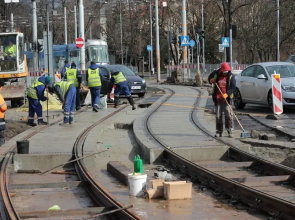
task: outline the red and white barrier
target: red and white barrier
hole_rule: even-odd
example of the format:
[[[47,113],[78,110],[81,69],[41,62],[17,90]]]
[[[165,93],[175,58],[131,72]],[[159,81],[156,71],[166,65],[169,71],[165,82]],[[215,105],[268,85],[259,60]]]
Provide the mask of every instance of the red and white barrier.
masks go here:
[[[114,99],[114,92],[116,85],[114,85],[110,94],[110,97],[113,101]]]
[[[283,113],[282,97],[281,86],[280,74],[276,74],[276,73],[272,75],[272,90],[273,106],[273,110],[274,114],[275,114],[279,115]]]

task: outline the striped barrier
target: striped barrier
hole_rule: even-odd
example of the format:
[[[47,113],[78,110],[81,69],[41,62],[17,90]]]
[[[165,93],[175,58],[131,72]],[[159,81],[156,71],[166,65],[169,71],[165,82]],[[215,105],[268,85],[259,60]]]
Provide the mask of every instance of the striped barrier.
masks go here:
[[[281,86],[280,74],[278,74],[274,73],[272,76],[272,90],[273,106],[273,110],[274,114],[275,114],[279,115],[283,113],[282,97]]]

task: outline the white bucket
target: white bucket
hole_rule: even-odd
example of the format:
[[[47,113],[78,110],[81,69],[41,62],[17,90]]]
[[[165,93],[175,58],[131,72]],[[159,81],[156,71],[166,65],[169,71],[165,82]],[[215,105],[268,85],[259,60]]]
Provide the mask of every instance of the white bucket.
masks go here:
[[[136,175],[133,175],[133,173],[129,174],[128,173],[129,190],[129,195],[134,196],[143,196],[143,190],[145,189],[147,180],[147,174],[141,174],[137,173]]]

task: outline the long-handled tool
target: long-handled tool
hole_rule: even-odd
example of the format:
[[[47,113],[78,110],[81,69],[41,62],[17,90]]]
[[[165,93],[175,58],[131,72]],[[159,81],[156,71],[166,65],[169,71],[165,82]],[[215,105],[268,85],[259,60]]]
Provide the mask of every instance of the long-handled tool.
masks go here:
[[[234,112],[231,106],[228,102],[226,98],[224,98],[225,101],[235,117],[239,125],[243,131],[240,136],[242,138],[250,137],[250,134],[245,132],[245,131],[242,125]],[[215,83],[215,84],[222,96],[224,95],[219,87],[217,83]]]
[[[56,166],[41,173],[38,175],[42,175],[54,169],[67,164],[78,161],[79,160],[92,156],[97,155],[95,154],[99,154],[108,150],[104,150],[99,152],[98,152],[82,157],[80,157],[78,158],[67,162]]]

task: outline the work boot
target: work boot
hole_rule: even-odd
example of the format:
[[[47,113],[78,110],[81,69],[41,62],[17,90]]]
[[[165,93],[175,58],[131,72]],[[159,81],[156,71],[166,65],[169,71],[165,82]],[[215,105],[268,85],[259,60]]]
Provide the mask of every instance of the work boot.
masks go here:
[[[43,121],[39,122],[38,121],[38,125],[48,125],[48,123]]]
[[[77,111],[81,109],[80,105],[79,107],[76,107],[76,109]]]
[[[215,138],[220,137],[222,137],[222,132],[216,132],[215,137],[214,135]]]
[[[114,99],[114,108],[118,108],[119,104],[119,97],[115,96]]]
[[[127,97],[128,100],[130,105],[132,106],[132,110],[135,110],[136,108],[135,103],[132,97],[133,96],[131,96]]]
[[[37,124],[33,122],[31,123],[27,122],[26,124],[33,127],[37,126]]]
[[[93,107],[93,111],[98,112],[99,108],[97,104],[94,104]]]
[[[229,132],[228,130],[228,136],[229,138],[233,138],[232,132]]]
[[[70,124],[68,123],[62,122],[58,124],[61,126],[68,126]]]

